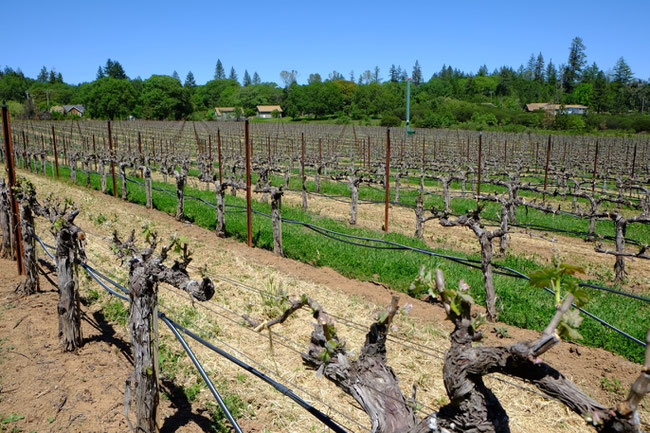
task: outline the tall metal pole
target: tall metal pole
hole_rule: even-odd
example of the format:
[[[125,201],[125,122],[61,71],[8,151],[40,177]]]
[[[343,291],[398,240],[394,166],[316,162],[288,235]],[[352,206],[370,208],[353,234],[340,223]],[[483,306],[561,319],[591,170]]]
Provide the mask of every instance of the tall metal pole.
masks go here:
[[[109,120],[107,126],[108,124],[108,132],[109,148],[111,155],[111,170],[112,174],[113,192],[114,197],[117,197],[116,178],[115,172],[115,168],[113,154],[113,140],[111,126],[111,121]]]
[[[247,242],[249,247],[252,247],[252,217],[251,202],[252,198],[251,191],[251,167],[250,163],[251,157],[251,152],[249,138],[249,121],[247,118],[245,121],[245,141],[246,163],[246,200],[247,222]]]
[[[23,262],[22,237],[21,238],[20,222],[18,210],[18,204],[15,198],[13,189],[16,183],[15,170],[15,165],[11,132],[9,113],[6,103],[2,104],[2,116],[6,161],[6,168],[8,177],[9,195],[13,222],[14,242],[16,254],[17,270],[19,275],[24,275],[25,273]]]
[[[390,128],[387,128],[386,133],[386,154],[385,177],[385,211],[384,232],[388,232],[388,227],[389,205],[389,194],[390,184],[389,180],[390,166]]]

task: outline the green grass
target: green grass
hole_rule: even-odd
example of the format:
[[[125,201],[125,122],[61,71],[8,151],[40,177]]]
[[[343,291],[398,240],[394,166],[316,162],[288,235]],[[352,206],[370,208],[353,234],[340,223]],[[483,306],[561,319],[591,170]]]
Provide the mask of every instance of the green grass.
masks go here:
[[[362,280],[374,280],[382,282],[396,290],[406,292],[422,264],[430,268],[439,267],[444,271],[448,284],[455,286],[462,278],[472,287],[471,292],[479,304],[485,301],[481,272],[451,261],[408,251],[365,249],[326,238],[302,226],[283,223],[283,246],[286,256],[316,266],[329,266],[345,276]],[[539,289],[530,287],[526,281],[503,276],[495,276],[495,285],[503,306],[499,319],[506,324],[529,329],[542,330],[554,313],[553,297]],[[590,289],[591,299],[584,309],[641,340],[650,324],[650,304]],[[415,238],[394,233],[382,233],[355,227],[324,217],[316,216],[299,208],[284,206],[283,217],[295,219],[347,234],[388,240],[419,248],[428,248],[424,242]],[[590,319],[586,319],[580,329],[585,344],[604,348],[622,355],[636,362],[643,361],[643,352],[640,346]],[[187,219],[205,228],[215,229],[215,210],[195,200],[185,199],[185,213]],[[261,216],[253,216],[253,242],[258,247],[272,250],[272,232],[270,220]],[[227,213],[227,234],[242,241],[246,240],[246,219],[244,213]],[[510,256],[495,262],[515,269],[525,274],[542,267],[537,262],[517,256]],[[176,199],[161,192],[153,191],[153,207],[175,215]],[[128,198],[135,203],[145,204],[144,188],[129,182]],[[214,202],[214,192],[186,187],[186,193]],[[245,205],[244,199],[226,194],[226,204]],[[269,206],[255,201],[252,208],[269,213]],[[98,190],[100,183],[99,175],[92,175],[92,186]],[[454,250],[434,249],[437,253],[459,255]],[[155,186],[173,190],[173,185],[154,182]],[[67,169],[61,168],[62,177],[68,173]],[[79,184],[86,181],[80,176]],[[460,201],[459,206],[470,204]],[[112,183],[108,182],[110,194]],[[478,260],[478,255],[470,257]]]

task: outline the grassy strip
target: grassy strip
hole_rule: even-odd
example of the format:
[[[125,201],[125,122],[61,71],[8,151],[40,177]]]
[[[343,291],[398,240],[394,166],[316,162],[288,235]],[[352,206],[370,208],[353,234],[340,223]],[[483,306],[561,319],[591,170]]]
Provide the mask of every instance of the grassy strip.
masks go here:
[[[516,212],[517,224],[525,225],[529,224],[550,227],[554,227],[564,230],[582,232],[588,232],[589,226],[589,220],[561,214],[548,214],[535,209],[527,209],[519,207]],[[628,226],[626,236],[646,244],[650,244],[650,227],[644,224],[632,224]],[[364,200],[371,200],[380,202],[385,199],[385,193],[380,186],[372,187],[362,184],[359,189],[359,199]],[[347,184],[343,183],[323,180],[321,184],[321,192],[330,195],[350,196]],[[461,214],[476,208],[476,201],[469,198],[451,198],[450,205],[453,213]],[[595,232],[605,236],[615,236],[615,228],[612,221],[596,221]],[[499,219],[500,211],[500,204],[487,201],[481,215],[491,219]],[[412,189],[400,191],[400,203],[414,206],[416,202],[417,191]],[[433,195],[427,195],[424,202],[425,209],[434,207],[438,209],[444,208],[444,202],[442,197]],[[482,186],[482,192],[503,192],[506,188],[488,184]],[[301,180],[297,177],[291,177],[288,188],[301,189]],[[274,175],[271,179],[271,183],[276,186],[283,185],[285,181],[280,177]],[[306,182],[307,191],[315,191],[315,183],[311,178]],[[561,235],[580,238],[584,238],[584,236],[569,232]],[[520,191],[520,196],[535,195],[526,191]],[[390,200],[394,200],[395,194],[394,189],[390,191]],[[571,201],[565,201],[566,209],[570,209]],[[455,186],[460,190],[460,185]]]
[[[439,267],[444,271],[449,284],[453,286],[462,278],[472,286],[472,294],[479,303],[485,303],[481,271],[441,258],[429,257],[415,252],[372,249],[345,244],[322,236],[304,227],[285,223],[283,227],[283,246],[287,257],[302,261],[316,266],[329,266],[347,277],[383,282],[393,289],[406,292],[422,264],[430,268]],[[503,322],[517,327],[540,330],[547,324],[554,312],[553,297],[539,289],[530,287],[526,281],[504,276],[495,276],[495,286],[504,306],[499,317]],[[588,289],[592,292],[590,301],[585,308],[602,319],[641,339],[650,325],[650,304],[611,294]],[[299,208],[284,206],[283,216],[314,224],[331,230],[354,235],[388,240],[419,248],[429,248],[423,241],[410,237],[393,233],[384,234],[361,228],[354,228],[330,218],[316,216]],[[604,348],[622,355],[636,362],[642,362],[643,352],[641,347],[620,335],[603,327],[594,321],[586,319],[580,329],[585,344]],[[215,228],[215,210],[195,200],[186,199],[185,212],[187,219],[208,229]],[[266,218],[256,215],[253,220],[253,240],[257,247],[272,249],[272,231],[270,221]],[[246,237],[246,219],[244,213],[228,213],[227,218],[227,234],[243,241]],[[541,267],[537,262],[517,256],[509,256],[497,262],[526,274]],[[175,215],[176,198],[154,190],[153,201],[156,209]],[[128,199],[141,205],[145,203],[144,187],[129,182]],[[186,187],[186,193],[214,202],[214,192]],[[227,204],[244,205],[244,199],[227,194],[226,199]],[[252,208],[269,213],[269,206],[255,201]],[[99,175],[91,175],[92,188],[98,189],[100,185]],[[173,190],[175,186],[154,181],[155,186]],[[439,254],[458,255],[454,251],[435,249]],[[79,176],[78,183],[85,183],[85,176]],[[68,174],[68,169],[62,169],[62,177]],[[109,194],[113,184],[109,180]]]

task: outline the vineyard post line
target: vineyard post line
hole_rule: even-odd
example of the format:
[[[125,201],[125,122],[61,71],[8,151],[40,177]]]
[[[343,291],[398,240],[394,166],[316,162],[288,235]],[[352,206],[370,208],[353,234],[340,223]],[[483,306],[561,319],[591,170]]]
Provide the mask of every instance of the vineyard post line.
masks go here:
[[[481,186],[482,164],[482,132],[479,133],[478,158],[478,177],[477,182],[478,180],[477,191],[477,204],[479,200],[480,202]]]
[[[245,121],[245,148],[246,170],[246,201],[247,223],[247,243],[249,247],[252,247],[252,220],[251,203],[252,199],[251,192],[251,152],[249,138],[249,121],[247,118]]]
[[[3,131],[4,135],[6,168],[8,176],[9,196],[10,200],[13,225],[14,244],[15,248],[17,268],[19,275],[24,275],[25,271],[23,261],[23,252],[21,231],[19,223],[18,204],[13,189],[16,183],[15,170],[15,165],[8,107],[3,101],[2,110],[2,115]]]
[[[59,174],[58,153],[56,139],[56,135],[54,125],[52,125],[52,139],[54,155],[56,172],[57,180],[60,176]]]
[[[384,232],[388,232],[388,227],[389,205],[389,195],[390,183],[389,179],[390,165],[390,128],[387,128],[386,133],[386,156],[385,179],[385,205]]]
[[[115,171],[115,167],[113,155],[113,140],[111,128],[111,121],[109,120],[107,124],[108,132],[109,148],[111,155],[111,163],[110,161],[111,167],[112,177],[113,189],[113,193],[114,197],[117,197],[116,178]]]

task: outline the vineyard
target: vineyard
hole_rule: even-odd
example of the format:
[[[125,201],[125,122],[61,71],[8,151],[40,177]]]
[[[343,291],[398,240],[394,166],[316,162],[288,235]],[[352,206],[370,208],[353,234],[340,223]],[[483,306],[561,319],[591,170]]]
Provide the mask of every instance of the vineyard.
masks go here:
[[[648,361],[646,331],[650,328],[647,247],[650,242],[649,142],[638,139],[424,130],[414,135],[384,128],[232,122],[13,122],[2,151],[2,163],[15,164],[18,180],[2,184],[2,250],[25,275],[17,290],[23,297],[38,292],[39,272],[52,276],[59,288],[59,335],[65,351],[81,347],[79,297],[98,308],[131,336],[134,368],[154,369],[155,374],[130,376],[131,418],[143,432],[158,429],[142,420],[156,418],[157,378],[175,382],[197,401],[212,408],[212,428],[239,430],[238,420],[259,420],[261,431],[476,431],[584,431],[590,423],[600,431],[636,431],[647,426]],[[609,376],[585,377],[584,368],[553,364],[554,352],[564,353],[588,353],[581,361],[615,370],[628,385],[637,379],[630,394],[607,395]],[[587,390],[587,395],[567,379],[548,381],[558,371],[536,360],[540,355]],[[486,345],[471,345],[480,335],[473,325],[485,313]],[[453,370],[472,357],[479,373]],[[560,342],[555,331],[589,347]],[[343,292],[332,297],[332,283]]]

